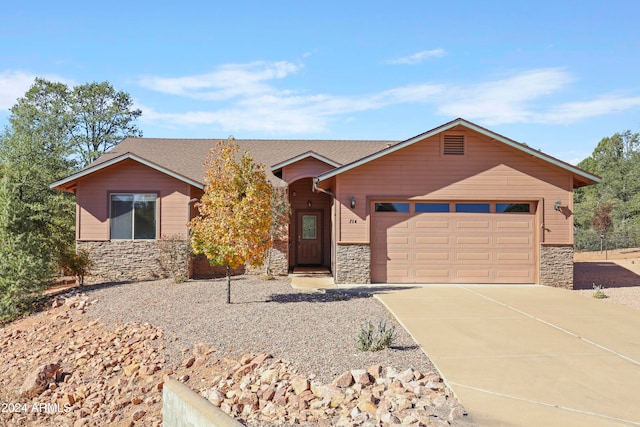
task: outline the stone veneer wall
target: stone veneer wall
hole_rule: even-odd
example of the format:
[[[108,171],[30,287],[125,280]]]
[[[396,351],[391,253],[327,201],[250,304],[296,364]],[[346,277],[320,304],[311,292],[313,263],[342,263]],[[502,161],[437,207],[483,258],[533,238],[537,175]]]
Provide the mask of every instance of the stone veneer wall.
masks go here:
[[[568,289],[573,289],[574,249],[573,245],[541,245],[540,250],[540,284],[543,285]]]
[[[162,266],[160,261],[161,253],[156,241],[146,240],[123,240],[119,241],[77,241],[77,249],[85,248],[89,251],[95,264],[91,270],[91,281],[124,281],[147,280],[168,277],[168,274]]]
[[[275,276],[286,276],[288,273],[288,241],[276,240],[274,244],[271,255],[270,266],[271,274]],[[259,275],[265,273],[265,269],[264,265],[256,266],[247,265],[245,270],[247,274],[254,274]]]
[[[336,284],[370,284],[370,244],[338,244],[336,250]]]
[[[270,269],[272,274],[278,276],[286,276],[288,273],[288,240],[278,240],[274,242],[272,250],[270,262]]]
[[[125,281],[148,280],[171,277],[171,269],[163,257],[157,241],[143,240],[122,240],[120,241],[77,241],[77,249],[88,249],[95,264],[91,271],[91,281]],[[204,255],[196,255],[191,258],[190,274],[194,278],[209,278],[222,277],[226,275],[226,269],[222,267],[212,267]],[[284,241],[277,241],[272,252],[271,265],[272,275],[288,275],[288,261],[287,257],[288,243]],[[256,267],[246,268],[242,267],[231,271],[233,275],[248,273],[253,274],[260,274],[264,272],[264,267]]]

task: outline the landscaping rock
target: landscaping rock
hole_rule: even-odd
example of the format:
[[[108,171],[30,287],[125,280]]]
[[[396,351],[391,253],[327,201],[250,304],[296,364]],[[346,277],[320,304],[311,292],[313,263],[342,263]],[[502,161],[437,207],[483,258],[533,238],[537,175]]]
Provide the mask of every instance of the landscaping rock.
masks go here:
[[[56,363],[48,363],[39,367],[26,377],[24,382],[20,390],[21,397],[26,398],[32,398],[44,392],[49,386],[49,384],[55,382],[56,374],[60,369],[60,365]]]
[[[181,381],[227,413],[249,426],[298,424],[324,426],[384,426],[404,423],[429,426],[449,425],[465,419],[466,414],[436,372],[423,373],[410,369],[399,372],[392,367],[375,366],[343,372],[328,384],[317,380],[314,375],[304,375],[292,364],[267,354],[241,354],[237,360],[216,358],[216,349],[200,343],[184,350],[185,358],[175,366],[168,363],[163,344],[163,331],[148,324],[131,324],[109,327],[87,317],[84,312],[92,303],[87,296],[73,295],[56,299],[60,303],[44,312],[10,324],[0,330],[0,401],[23,401],[29,406],[40,403],[58,404],[61,410],[49,413],[13,412],[0,420],[8,425],[23,426],[65,425],[70,426],[161,426],[163,376],[168,375]],[[18,394],[10,394],[9,390],[19,390]],[[56,362],[51,362],[52,355],[56,355]]]

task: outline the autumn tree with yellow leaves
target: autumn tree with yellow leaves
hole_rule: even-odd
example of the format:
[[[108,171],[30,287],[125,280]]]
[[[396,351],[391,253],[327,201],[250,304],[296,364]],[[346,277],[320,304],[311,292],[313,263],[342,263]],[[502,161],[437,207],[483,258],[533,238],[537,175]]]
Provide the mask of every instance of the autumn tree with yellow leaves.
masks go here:
[[[269,248],[273,217],[271,205],[273,189],[266,176],[264,166],[254,164],[252,157],[246,151],[238,158],[239,147],[233,140],[222,141],[210,151],[206,162],[205,193],[196,205],[200,214],[190,221],[192,251],[197,254],[204,254],[212,266],[226,266],[227,291],[226,302],[230,304],[230,270],[246,264],[258,266],[263,264]]]

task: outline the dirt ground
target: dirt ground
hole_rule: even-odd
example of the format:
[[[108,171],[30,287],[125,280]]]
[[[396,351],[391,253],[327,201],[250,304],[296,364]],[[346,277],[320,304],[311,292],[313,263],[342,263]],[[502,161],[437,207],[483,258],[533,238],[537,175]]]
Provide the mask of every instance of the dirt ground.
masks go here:
[[[587,252],[576,252],[574,259],[574,290],[587,296],[592,296],[594,285],[601,286],[608,298],[604,300],[613,303],[622,304],[640,310],[640,248],[630,248],[618,250]]]

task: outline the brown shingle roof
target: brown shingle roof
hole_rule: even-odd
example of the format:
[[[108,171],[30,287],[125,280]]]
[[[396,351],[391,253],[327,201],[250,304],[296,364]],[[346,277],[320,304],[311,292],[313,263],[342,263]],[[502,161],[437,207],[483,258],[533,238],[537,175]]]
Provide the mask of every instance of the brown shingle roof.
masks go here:
[[[89,169],[127,153],[128,152],[197,182],[203,183],[205,173],[204,162],[209,151],[218,143],[219,139],[176,139],[154,138],[127,138],[85,169]],[[383,149],[397,141],[318,140],[249,140],[235,139],[242,153],[247,149],[255,162],[265,164],[268,170],[272,166],[297,156],[311,151],[340,164],[346,164]]]

